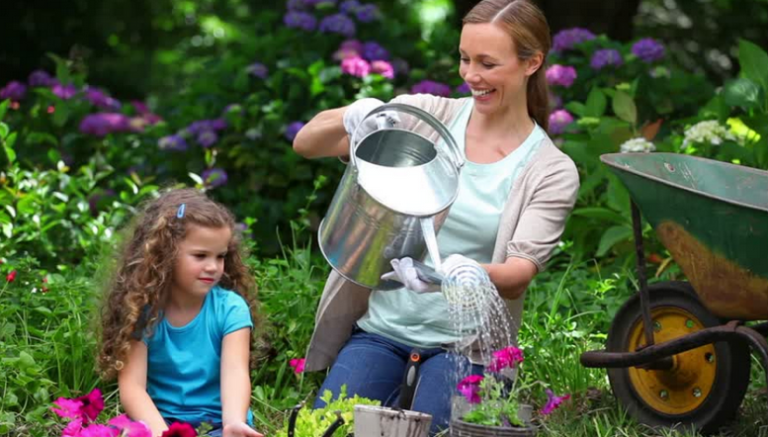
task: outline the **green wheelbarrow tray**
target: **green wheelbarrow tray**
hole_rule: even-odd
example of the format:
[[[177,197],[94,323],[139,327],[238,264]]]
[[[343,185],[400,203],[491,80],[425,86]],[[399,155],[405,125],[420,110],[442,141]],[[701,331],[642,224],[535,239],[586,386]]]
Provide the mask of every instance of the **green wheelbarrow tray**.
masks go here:
[[[631,198],[654,229],[663,245],[667,248],[694,288],[702,303],[716,316],[727,319],[754,320],[768,319],[768,203],[768,172],[708,159],[672,153],[616,153],[603,155],[599,158],[615,173],[628,190]]]

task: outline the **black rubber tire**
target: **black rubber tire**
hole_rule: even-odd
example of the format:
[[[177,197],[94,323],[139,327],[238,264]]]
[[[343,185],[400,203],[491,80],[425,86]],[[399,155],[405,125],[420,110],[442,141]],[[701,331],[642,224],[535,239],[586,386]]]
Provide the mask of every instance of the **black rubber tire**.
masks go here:
[[[657,410],[642,399],[635,390],[627,368],[618,368],[608,369],[609,380],[615,396],[628,412],[640,422],[650,426],[674,427],[676,426],[693,427],[705,434],[715,432],[724,424],[734,417],[740,406],[749,384],[750,372],[750,350],[748,344],[742,341],[729,341],[714,344],[717,363],[714,382],[707,399],[695,409],[684,414],[673,415]],[[702,305],[689,282],[675,281],[653,283],[649,288],[649,299],[652,310],[658,307],[677,307],[690,313],[708,328],[723,323]],[[642,320],[640,297],[636,294],[624,304],[614,317],[607,340],[607,350],[614,352],[625,352],[629,350],[628,343],[633,327]]]

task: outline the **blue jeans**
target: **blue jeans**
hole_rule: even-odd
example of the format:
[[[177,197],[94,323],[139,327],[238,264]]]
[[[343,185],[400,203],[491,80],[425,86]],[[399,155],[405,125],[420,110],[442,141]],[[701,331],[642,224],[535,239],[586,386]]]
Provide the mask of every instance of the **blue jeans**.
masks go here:
[[[314,408],[322,408],[326,404],[320,398],[326,390],[331,390],[334,399],[338,397],[342,385],[346,384],[347,393],[350,397],[356,395],[381,401],[384,406],[398,406],[400,390],[406,366],[412,347],[372,333],[368,333],[356,327],[351,337],[340,351],[315,400]],[[458,393],[456,389],[459,366],[472,374],[482,374],[483,367],[479,365],[470,365],[466,357],[450,354],[443,348],[421,349],[421,362],[418,375],[418,382],[411,410],[430,414],[432,418],[430,434],[434,434],[448,427],[451,411],[451,397]]]

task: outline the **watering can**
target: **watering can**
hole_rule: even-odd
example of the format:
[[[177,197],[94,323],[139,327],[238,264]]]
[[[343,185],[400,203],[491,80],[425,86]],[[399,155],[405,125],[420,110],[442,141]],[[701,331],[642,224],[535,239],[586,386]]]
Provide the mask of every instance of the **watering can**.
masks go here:
[[[458,194],[460,170],[464,163],[462,152],[446,127],[429,113],[411,105],[391,103],[380,106],[369,113],[353,133],[350,140],[350,160],[327,212],[319,227],[319,246],[323,255],[332,268],[347,280],[367,288],[385,290],[401,287],[400,282],[381,279],[381,275],[391,271],[391,259],[407,257],[422,259],[427,251],[422,224],[426,220],[437,234]],[[362,136],[360,128],[369,117],[374,117],[379,129]],[[393,123],[379,122],[393,119],[401,121]],[[427,135],[423,134],[424,128],[432,131]]]

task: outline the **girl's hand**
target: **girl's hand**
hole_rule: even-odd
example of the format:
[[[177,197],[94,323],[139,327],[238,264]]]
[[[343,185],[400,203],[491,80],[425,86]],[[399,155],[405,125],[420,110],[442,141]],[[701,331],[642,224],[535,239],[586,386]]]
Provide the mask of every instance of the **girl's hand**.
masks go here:
[[[222,437],[262,437],[264,435],[256,431],[252,428],[246,424],[242,422],[227,424],[223,429]]]

